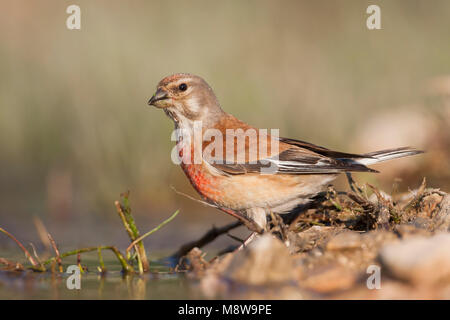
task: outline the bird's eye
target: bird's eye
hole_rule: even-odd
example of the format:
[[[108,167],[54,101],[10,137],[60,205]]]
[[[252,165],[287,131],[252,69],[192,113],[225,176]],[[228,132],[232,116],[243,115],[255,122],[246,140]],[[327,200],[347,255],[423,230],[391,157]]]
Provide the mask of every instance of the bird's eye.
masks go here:
[[[180,91],[184,91],[187,90],[187,85],[185,83],[181,83],[183,84],[180,84],[178,88],[179,88]]]

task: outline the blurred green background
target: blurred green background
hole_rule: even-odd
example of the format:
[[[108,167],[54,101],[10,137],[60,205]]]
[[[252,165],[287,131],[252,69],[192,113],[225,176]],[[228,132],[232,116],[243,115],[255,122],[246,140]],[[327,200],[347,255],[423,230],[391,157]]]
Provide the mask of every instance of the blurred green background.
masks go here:
[[[160,111],[146,105],[159,80],[172,73],[187,72],[203,76],[214,89],[224,109],[245,121],[262,128],[280,128],[281,135],[351,152],[367,152],[404,143],[431,150],[427,155],[399,161],[402,165],[375,176],[357,175],[358,179],[378,184],[389,191],[397,176],[403,179],[400,189],[415,188],[425,175],[434,187],[449,187],[449,153],[450,40],[450,1],[399,0],[395,1],[118,1],[105,0],[49,1],[1,0],[0,16],[0,226],[26,239],[36,239],[32,217],[39,216],[59,243],[72,245],[103,242],[126,243],[127,239],[114,210],[113,203],[122,191],[131,190],[131,202],[141,230],[145,232],[180,207],[181,212],[175,221],[153,236],[153,248],[173,247],[202,233],[212,225],[232,221],[224,214],[178,195],[169,186],[191,195],[195,194],[179,168],[170,161],[172,122]],[[366,8],[370,3],[381,6],[382,30],[366,29]],[[81,6],[81,30],[68,30],[66,7],[72,4]],[[10,241],[2,236],[0,246]]]

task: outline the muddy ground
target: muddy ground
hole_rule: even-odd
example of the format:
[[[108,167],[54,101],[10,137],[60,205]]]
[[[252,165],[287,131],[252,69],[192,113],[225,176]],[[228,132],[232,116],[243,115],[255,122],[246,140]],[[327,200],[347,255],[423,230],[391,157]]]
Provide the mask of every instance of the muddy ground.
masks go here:
[[[293,219],[290,225],[277,216],[272,217],[270,232],[258,237],[243,249],[224,254],[209,261],[204,260],[204,252],[197,248],[192,249],[183,261],[189,277],[195,280],[203,294],[208,298],[284,299],[450,299],[450,195],[437,189],[427,188],[425,182],[417,189],[406,193],[389,195],[369,185],[361,187],[354,184],[350,193],[337,192],[331,187],[309,209]]]

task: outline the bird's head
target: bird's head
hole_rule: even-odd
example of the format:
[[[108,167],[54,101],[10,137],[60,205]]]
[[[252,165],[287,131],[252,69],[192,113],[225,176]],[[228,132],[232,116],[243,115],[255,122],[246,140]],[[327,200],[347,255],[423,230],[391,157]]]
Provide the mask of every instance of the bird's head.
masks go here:
[[[181,73],[183,74],[176,74],[166,77],[158,83],[156,93],[149,99],[148,104],[163,109],[170,118],[172,118],[176,125],[181,126],[194,121],[210,122],[222,114],[223,112],[212,89],[201,77],[194,75]]]

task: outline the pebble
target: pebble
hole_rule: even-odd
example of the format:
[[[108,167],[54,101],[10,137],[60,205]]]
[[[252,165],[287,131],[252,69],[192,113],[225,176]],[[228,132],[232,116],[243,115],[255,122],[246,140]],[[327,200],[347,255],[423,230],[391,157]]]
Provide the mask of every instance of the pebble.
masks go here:
[[[441,233],[428,238],[420,236],[412,237],[396,243],[387,245],[382,248],[379,255],[379,259],[387,272],[391,275],[399,279],[405,280],[414,284],[424,284],[428,285],[435,284],[443,280],[450,281],[450,234],[445,234]]]
[[[296,280],[297,273],[293,259],[285,245],[279,240],[269,234],[265,234],[255,240],[245,249],[235,254],[227,269],[224,271],[223,276],[238,283],[250,285],[277,284]]]
[[[448,193],[443,199],[439,205],[440,209],[433,217],[432,219],[434,223],[434,230],[450,232],[450,196]]]
[[[356,232],[352,231],[345,231],[341,233],[340,233],[334,237],[329,240],[326,247],[329,250],[335,250],[333,251],[339,250],[356,249],[361,248],[362,244],[362,238],[360,234]]]

